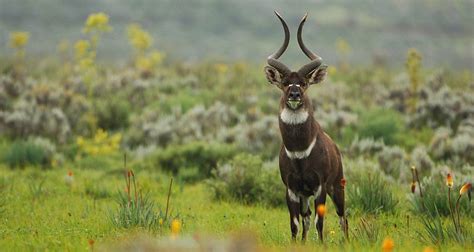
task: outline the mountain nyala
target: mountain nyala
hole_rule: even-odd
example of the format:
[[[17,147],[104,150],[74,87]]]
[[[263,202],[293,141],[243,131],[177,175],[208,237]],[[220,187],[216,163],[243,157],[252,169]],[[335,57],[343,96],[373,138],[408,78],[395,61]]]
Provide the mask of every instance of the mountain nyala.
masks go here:
[[[324,209],[327,194],[333,200],[344,235],[347,237],[348,225],[345,216],[345,203],[344,189],[345,183],[340,151],[331,138],[325,133],[313,115],[313,108],[307,93],[308,88],[312,85],[323,81],[327,73],[327,66],[322,63],[322,58],[307,48],[302,40],[302,31],[307,15],[304,16],[299,25],[297,36],[299,46],[304,53],[311,61],[295,72],[290,70],[287,66],[278,60],[287,48],[289,43],[290,33],[286,23],[279,13],[275,12],[283,27],[285,36],[283,44],[277,51],[267,58],[268,65],[264,68],[267,80],[282,91],[279,113],[279,126],[282,139],[282,144],[279,156],[279,166],[282,180],[286,187],[286,199],[289,211],[292,240],[296,240],[300,224],[300,215],[302,220],[302,241],[306,240],[311,221],[310,200],[314,198],[315,213],[315,223],[320,240],[323,241],[323,233]],[[317,212],[319,206],[321,211]]]

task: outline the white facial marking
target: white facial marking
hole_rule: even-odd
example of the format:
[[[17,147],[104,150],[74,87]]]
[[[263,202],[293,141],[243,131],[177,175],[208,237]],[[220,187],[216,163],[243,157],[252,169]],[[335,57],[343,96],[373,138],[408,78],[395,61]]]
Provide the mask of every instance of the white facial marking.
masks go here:
[[[306,110],[296,111],[291,110],[285,107],[281,113],[280,116],[281,120],[286,124],[293,125],[301,124],[307,121],[309,114]]]
[[[321,195],[322,187],[321,185],[320,185],[314,195],[315,199],[316,199]]]
[[[294,202],[299,203],[300,201],[299,197],[292,191],[290,190],[292,189],[288,188],[288,193],[290,200]]]
[[[289,159],[303,159],[307,157],[311,154],[311,152],[314,147],[316,142],[316,137],[311,143],[306,150],[302,151],[294,151],[292,152],[287,150],[285,146],[285,151]]]

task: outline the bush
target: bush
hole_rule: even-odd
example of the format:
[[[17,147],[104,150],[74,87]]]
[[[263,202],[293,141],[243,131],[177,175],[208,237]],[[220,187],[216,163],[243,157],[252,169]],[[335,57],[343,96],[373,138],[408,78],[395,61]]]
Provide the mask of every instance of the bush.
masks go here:
[[[215,199],[228,200],[236,200],[246,204],[261,204],[271,206],[278,206],[283,205],[285,198],[285,190],[280,178],[277,167],[264,167],[262,159],[258,156],[247,154],[239,154],[230,162],[219,166],[215,173],[215,178],[211,180],[209,184],[213,190]]]
[[[236,153],[236,148],[230,145],[201,142],[192,142],[184,145],[171,145],[163,150],[158,150],[156,155],[154,157],[155,161],[162,170],[171,172],[186,181],[195,181],[211,177],[211,172],[217,167],[218,162],[224,162],[232,158]]]
[[[392,110],[382,109],[378,109],[376,110],[372,110],[364,114],[362,114],[360,122],[358,126],[358,131],[361,138],[383,139],[384,143],[390,145],[395,144],[397,135],[403,127],[403,122],[400,114]]]
[[[405,161],[406,154],[403,149],[398,146],[385,146],[381,152],[379,152],[377,157],[379,164],[380,170],[384,172],[385,174],[390,176],[395,179],[399,179],[404,178],[405,173],[403,171],[406,166]]]
[[[98,127],[107,130],[111,130],[124,129],[129,126],[129,119],[130,109],[128,103],[122,100],[116,99],[107,100],[99,103],[97,109],[96,114],[98,121],[97,123]]]
[[[12,143],[10,147],[7,149],[5,154],[3,158],[5,163],[9,165],[12,168],[22,168],[28,165],[47,167],[51,165],[55,151],[55,146],[49,141],[45,139],[35,138],[25,140],[18,140]]]
[[[395,212],[395,208],[399,202],[398,201],[392,191],[387,185],[387,181],[381,177],[381,175],[377,172],[360,172],[348,179],[350,182],[347,188],[349,206],[357,209],[365,213],[370,213],[374,214],[382,212]]]

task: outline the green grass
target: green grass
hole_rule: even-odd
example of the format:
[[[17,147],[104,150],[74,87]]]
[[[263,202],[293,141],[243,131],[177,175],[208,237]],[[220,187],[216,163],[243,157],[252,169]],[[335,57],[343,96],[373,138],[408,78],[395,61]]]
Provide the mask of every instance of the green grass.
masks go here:
[[[5,251],[44,250],[84,250],[88,248],[88,239],[95,240],[95,246],[113,246],[140,236],[149,239],[166,239],[169,235],[169,228],[165,227],[158,232],[142,228],[116,228],[110,220],[110,213],[118,209],[116,197],[120,190],[124,190],[125,184],[122,173],[92,170],[74,170],[74,181],[72,186],[67,185],[64,179],[68,171],[66,167],[38,172],[34,167],[14,171],[6,167],[0,167],[2,186],[0,190],[2,197],[0,216],[0,247]],[[245,205],[230,201],[222,202],[214,201],[212,193],[205,182],[173,186],[170,207],[171,216],[178,215],[182,222],[181,238],[194,237],[198,234],[225,240],[235,234],[250,230],[259,244],[265,248],[286,249],[291,248],[288,212],[285,208],[271,208],[255,205]],[[419,238],[419,233],[425,232],[420,218],[409,211],[409,203],[401,197],[397,212],[372,215],[358,213],[349,217],[350,229],[353,239],[348,243],[343,243],[342,234],[338,225],[338,219],[333,206],[329,202],[325,226],[326,241],[324,246],[317,241],[314,226],[311,227],[309,240],[304,247],[316,250],[330,249],[335,250],[344,249],[352,251],[379,251],[383,239],[389,235],[395,242],[395,246],[407,249],[422,250],[427,244]],[[166,205],[169,177],[158,172],[143,170],[134,172],[143,190],[149,192],[150,198],[156,205],[156,209],[163,209]],[[91,180],[101,184],[101,189],[110,192],[103,197],[96,198],[86,192]],[[463,250],[474,247],[470,242],[460,245],[453,241],[448,241],[439,248],[445,250]],[[33,197],[29,188],[32,183],[40,183],[43,178],[45,181],[39,194]],[[365,234],[359,229],[364,226],[377,228],[377,235]],[[461,221],[468,227],[474,224],[472,219],[463,216]],[[407,222],[407,215],[410,215],[409,228]],[[449,218],[443,220],[449,225]]]

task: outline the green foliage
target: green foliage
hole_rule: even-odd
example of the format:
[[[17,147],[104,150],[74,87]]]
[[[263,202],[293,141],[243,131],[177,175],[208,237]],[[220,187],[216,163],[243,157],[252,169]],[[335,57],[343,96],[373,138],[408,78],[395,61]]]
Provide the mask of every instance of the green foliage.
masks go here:
[[[38,200],[45,192],[44,186],[46,179],[44,178],[39,179],[30,178],[31,181],[30,182],[28,185],[28,186],[31,198],[32,196],[33,201]]]
[[[426,214],[430,216],[436,216],[438,215],[446,217],[450,215],[450,212],[448,200],[448,187],[444,183],[442,177],[433,177],[429,178],[427,177],[422,180],[422,185],[423,197],[421,197],[417,194],[412,194],[410,197],[411,210],[415,213],[420,214]],[[462,198],[460,201],[460,213],[469,215],[474,217],[473,207],[474,203],[467,200],[467,198]],[[455,203],[455,199],[458,195],[458,190],[451,190],[451,199],[453,206]]]
[[[386,180],[382,178],[378,172],[360,172],[349,179],[350,183],[347,189],[348,201],[348,206],[359,210],[366,213],[395,212],[399,202],[393,192],[387,184]]]
[[[391,145],[395,144],[397,135],[401,130],[403,126],[403,119],[400,114],[393,110],[383,109],[375,109],[362,114],[360,119],[360,123],[357,128],[361,138],[383,139],[384,143]]]
[[[361,217],[359,222],[356,227],[357,228],[352,229],[352,235],[355,239],[364,244],[374,244],[375,242],[381,238],[380,227],[381,226],[377,225],[376,220],[372,218],[373,219],[367,219],[363,217]]]
[[[89,196],[95,200],[107,198],[111,197],[112,195],[107,188],[100,183],[100,181],[96,180],[89,180],[91,181],[87,181],[85,187],[85,194]]]
[[[106,99],[103,101],[98,102],[97,107],[96,115],[97,119],[97,126],[102,129],[107,130],[113,130],[124,129],[128,127],[129,123],[129,119],[130,109],[127,101],[118,99],[117,97],[112,99]]]
[[[454,223],[446,223],[445,219],[437,211],[435,206],[435,211],[433,215],[422,215],[420,216],[423,229],[424,230],[416,232],[419,234],[419,239],[423,242],[431,243],[436,245],[445,244],[453,241],[459,244],[472,244],[474,241],[474,237],[470,228],[465,228],[457,230],[453,224]]]
[[[28,165],[38,166],[45,167],[49,167],[53,158],[54,153],[53,153],[47,149],[41,144],[36,141],[31,139],[27,140],[18,140],[14,141],[6,151],[3,157],[4,162],[12,168],[22,168]]]
[[[259,204],[271,206],[279,206],[283,205],[284,199],[284,187],[279,176],[279,172],[275,167],[269,168],[263,167],[263,162],[259,156],[247,154],[239,154],[232,159],[229,163],[219,166],[214,179],[210,180],[209,184],[213,190],[215,199],[231,200],[232,199],[247,204]]]
[[[192,142],[184,145],[171,145],[163,150],[158,150],[154,157],[155,161],[162,170],[170,172],[174,175],[178,175],[182,180],[191,182],[211,177],[212,170],[214,170],[219,162],[224,162],[232,158],[237,153],[237,149],[230,145],[214,143],[198,142]]]
[[[151,196],[147,193],[143,194],[142,190],[137,186],[137,182],[135,176],[131,170],[128,170],[126,177],[126,191],[120,190],[117,196],[117,202],[119,206],[115,213],[110,214],[112,224],[117,227],[124,228],[140,227],[151,230],[156,230],[159,226],[159,220],[162,219],[164,214],[160,211],[159,214],[155,209],[155,204]]]

